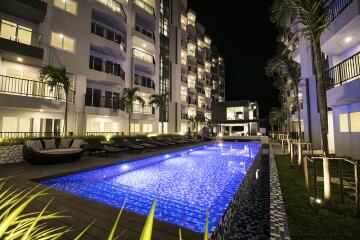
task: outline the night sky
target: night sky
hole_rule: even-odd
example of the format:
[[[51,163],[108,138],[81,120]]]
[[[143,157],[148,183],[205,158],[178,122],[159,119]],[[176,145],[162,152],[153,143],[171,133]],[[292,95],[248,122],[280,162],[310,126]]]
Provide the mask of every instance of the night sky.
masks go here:
[[[225,59],[226,74],[225,78],[226,82],[226,100],[238,100],[247,99],[257,101],[259,104],[261,118],[266,118],[271,107],[279,105],[278,100],[278,92],[272,85],[272,80],[266,77],[264,73],[264,68],[266,61],[275,54],[276,48],[276,40],[277,34],[273,24],[269,21],[269,8],[272,2],[269,0],[256,1],[256,0],[235,1],[201,0],[188,0],[188,8],[193,9],[197,14],[197,20],[205,26],[206,34],[209,35]]]

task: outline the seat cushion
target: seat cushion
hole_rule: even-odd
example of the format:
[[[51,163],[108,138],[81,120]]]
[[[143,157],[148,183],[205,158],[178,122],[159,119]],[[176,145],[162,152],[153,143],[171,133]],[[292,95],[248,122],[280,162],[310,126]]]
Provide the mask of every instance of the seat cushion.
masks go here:
[[[55,139],[45,139],[43,140],[45,149],[54,149],[56,148]]]
[[[25,146],[33,150],[33,151],[40,152],[43,148],[43,147],[40,140],[26,140],[25,142]]]
[[[73,139],[61,139],[59,146],[59,148],[70,148],[70,144],[72,140]]]
[[[45,149],[40,151],[40,153],[56,155],[68,154],[77,153],[82,151],[81,149],[63,148],[60,148],[56,149]]]
[[[71,146],[72,149],[80,149],[82,144],[83,144],[83,140],[79,139],[74,139],[74,140]]]

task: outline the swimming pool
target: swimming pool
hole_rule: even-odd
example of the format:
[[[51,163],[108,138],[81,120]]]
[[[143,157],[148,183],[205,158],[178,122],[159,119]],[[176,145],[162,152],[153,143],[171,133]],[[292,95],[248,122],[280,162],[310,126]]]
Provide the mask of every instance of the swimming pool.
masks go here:
[[[209,211],[209,230],[212,232],[223,215],[232,198],[237,191],[247,171],[261,147],[260,142],[244,143],[227,142],[225,143],[215,143],[151,157],[136,161],[120,163],[70,175],[42,180],[42,184],[89,199],[120,208],[126,200],[124,209],[142,215],[147,215],[156,195],[157,203],[155,214],[155,218],[202,234],[204,230],[206,212]]]

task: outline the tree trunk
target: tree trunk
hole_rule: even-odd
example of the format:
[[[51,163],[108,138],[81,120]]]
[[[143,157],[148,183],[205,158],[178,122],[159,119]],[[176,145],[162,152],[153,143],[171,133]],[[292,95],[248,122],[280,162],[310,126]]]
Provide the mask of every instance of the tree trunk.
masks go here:
[[[128,133],[129,137],[131,133],[131,115],[133,110],[133,106],[131,105],[128,118]]]
[[[165,109],[160,108],[161,112],[160,112],[161,126],[161,131],[163,135],[164,133],[164,118],[163,117],[164,111],[163,110]]]
[[[64,122],[64,131],[66,137],[67,134],[67,123],[68,107],[68,94],[69,93],[65,92],[65,107]]]
[[[329,153],[328,144],[328,140],[327,136],[328,132],[327,104],[326,95],[325,82],[321,52],[320,40],[318,39],[313,39],[313,46],[315,65],[317,79],[317,90],[318,102],[320,114],[321,131],[322,139],[322,149],[326,157]]]
[[[298,123],[298,139],[300,143],[301,141],[301,131],[302,133],[301,124],[301,116],[300,109],[299,92],[298,87],[299,87],[297,83],[295,86],[295,95],[297,107]]]

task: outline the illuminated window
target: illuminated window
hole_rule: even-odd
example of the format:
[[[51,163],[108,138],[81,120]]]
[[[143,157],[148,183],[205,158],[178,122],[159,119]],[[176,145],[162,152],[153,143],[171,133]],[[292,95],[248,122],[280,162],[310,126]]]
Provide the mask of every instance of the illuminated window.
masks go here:
[[[149,133],[153,132],[153,124],[143,124],[143,132],[145,133]]]
[[[243,120],[244,118],[244,107],[228,107],[227,110],[227,120]]]
[[[54,6],[55,6],[63,10],[75,15],[77,14],[77,2],[72,0],[54,0]]]
[[[348,114],[339,114],[339,122],[340,132],[349,132],[349,127]]]
[[[17,41],[24,44],[31,45],[32,33],[32,29],[28,28],[25,27],[9,21],[3,20],[1,22],[0,34],[1,38],[3,38],[8,39],[13,41]]]
[[[350,122],[351,132],[360,132],[360,112],[354,112],[350,113]]]
[[[67,36],[65,36],[62,34],[52,32],[51,37],[51,45],[54,47],[62,49],[66,51],[73,52],[75,51],[75,41],[74,39]]]
[[[132,122],[130,129],[131,132],[140,132],[140,124],[133,124]]]

